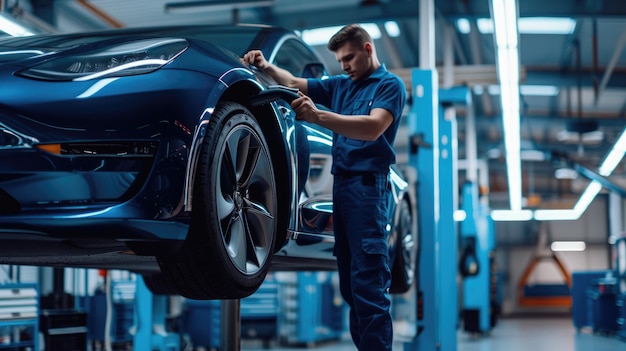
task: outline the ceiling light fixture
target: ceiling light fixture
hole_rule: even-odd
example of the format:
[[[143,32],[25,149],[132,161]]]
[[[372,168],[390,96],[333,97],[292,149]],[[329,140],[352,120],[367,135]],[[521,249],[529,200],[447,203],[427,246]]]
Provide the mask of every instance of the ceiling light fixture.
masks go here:
[[[457,30],[462,34],[469,34],[471,30],[471,26],[469,20],[466,18],[460,18],[456,20],[456,22]]]
[[[555,241],[551,243],[551,250],[555,252],[565,252],[563,251],[572,252],[580,252],[585,251],[586,247],[586,243],[583,241]]]
[[[519,210],[515,211],[511,210],[492,210],[490,216],[495,221],[530,221],[533,217],[533,211],[529,210]]]
[[[528,96],[544,96],[548,97],[557,96],[559,93],[559,88],[555,86],[551,85],[521,85],[520,89],[521,95]]]
[[[559,168],[555,170],[555,174],[554,175],[556,179],[565,180],[572,180],[577,178],[579,173],[575,170],[571,168],[563,167],[565,168]]]
[[[510,210],[517,211],[522,210],[521,171],[520,146],[520,117],[519,86],[519,65],[517,19],[517,8],[515,0],[492,0],[491,4],[492,16],[494,20],[497,51],[497,66],[500,85],[500,95],[504,133],[505,154],[509,192]]]
[[[388,35],[393,38],[395,37],[399,37],[401,35],[401,31],[399,26],[397,22],[395,21],[387,21],[384,23],[384,27]]]
[[[527,212],[523,211],[499,210],[494,210],[490,213],[494,221],[509,221],[514,220],[521,221],[533,219],[540,221],[569,220],[578,220],[586,210],[594,199],[600,192],[603,186],[596,180],[591,181],[578,200],[573,209],[549,209],[532,211],[531,218],[528,218]],[[624,157],[626,153],[626,127],[599,167],[599,174],[606,177],[610,176],[611,174]]]
[[[302,39],[308,44],[312,46],[321,45],[326,45],[331,37],[340,30],[344,26],[331,26],[329,27],[324,27],[312,29],[304,30],[302,32]],[[373,40],[380,39],[382,34],[378,25],[373,23],[361,23],[360,25],[369,33]]]
[[[599,168],[599,174],[603,176],[609,176],[621,161],[626,153],[626,127],[618,139],[602,162]]]
[[[547,157],[545,152],[538,150],[521,150],[520,152],[520,156],[521,160],[526,161],[533,161],[538,162],[545,161]]]
[[[583,192],[579,199],[575,205],[574,210],[579,212],[581,216],[601,190],[603,186],[599,182],[594,180],[587,187]]]
[[[572,34],[576,25],[576,19],[565,17],[523,17],[518,19],[517,24],[519,34],[565,35]],[[492,34],[494,31],[494,21],[490,18],[476,18],[476,24],[478,31],[482,34]],[[465,18],[459,18],[456,22],[457,29],[463,34],[469,34],[471,30],[469,19]]]
[[[534,219],[540,221],[546,221],[569,220],[578,220],[581,214],[577,211],[572,209],[547,209],[545,210],[535,210],[533,216]]]
[[[520,91],[521,95],[528,96],[542,96],[551,97],[559,95],[559,88],[555,86],[551,85],[520,85]],[[500,87],[497,85],[488,85],[488,91],[490,95],[500,95]]]
[[[576,21],[572,18],[562,17],[524,17],[519,19],[518,24],[518,29],[520,34],[558,34],[565,35],[572,34],[576,25]]]
[[[566,130],[562,130],[556,133],[556,138],[559,142],[568,143],[582,144],[586,145],[593,144],[598,144],[604,141],[604,132],[600,130],[593,131],[580,133],[581,132],[574,132]]]

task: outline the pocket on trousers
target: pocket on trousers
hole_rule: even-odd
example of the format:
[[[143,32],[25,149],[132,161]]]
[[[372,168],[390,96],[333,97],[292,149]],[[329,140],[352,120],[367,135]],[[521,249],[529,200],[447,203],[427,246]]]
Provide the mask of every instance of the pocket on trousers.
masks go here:
[[[363,249],[366,253],[370,254],[374,254],[387,255],[387,241],[383,238],[375,238],[367,237],[361,239]]]

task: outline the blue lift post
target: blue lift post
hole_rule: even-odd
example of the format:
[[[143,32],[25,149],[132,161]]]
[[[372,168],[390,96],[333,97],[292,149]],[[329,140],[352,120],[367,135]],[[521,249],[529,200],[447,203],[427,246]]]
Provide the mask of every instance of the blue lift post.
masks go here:
[[[135,320],[133,346],[133,351],[176,351],[180,350],[180,344],[179,335],[167,332],[166,328],[167,296],[159,295],[154,295],[147,287],[141,277],[136,280],[135,301]]]
[[[616,254],[615,271],[615,276],[617,279],[619,289],[616,301],[617,308],[619,308],[617,324],[618,324],[616,335],[620,340],[626,341],[626,237],[621,237],[616,240],[615,247]]]
[[[464,330],[473,334],[483,334],[489,332],[492,328],[497,306],[493,295],[495,292],[492,283],[493,271],[492,273],[491,257],[494,247],[493,222],[490,217],[488,205],[480,203],[477,183],[469,182],[463,185],[462,198],[462,208],[466,214],[466,219],[462,222],[460,231],[461,251],[460,269],[463,277],[463,320]]]
[[[446,113],[447,104],[441,104],[438,86],[438,73],[434,70],[413,70],[412,75],[412,85],[413,99],[409,128],[411,136],[409,162],[418,172],[418,197],[420,242],[418,282],[418,313],[417,328],[418,334],[415,339],[404,344],[404,350],[434,350],[453,351],[457,349],[458,297],[456,278],[457,268],[457,232],[454,220],[454,212],[457,208],[458,191],[457,178],[456,120]],[[448,96],[447,92],[442,91],[443,95]]]

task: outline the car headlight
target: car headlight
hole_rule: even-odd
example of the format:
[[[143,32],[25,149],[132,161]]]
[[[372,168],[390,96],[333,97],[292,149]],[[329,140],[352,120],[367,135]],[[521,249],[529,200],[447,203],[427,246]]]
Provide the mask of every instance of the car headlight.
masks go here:
[[[106,77],[116,77],[148,73],[158,69],[183,52],[189,45],[185,39],[160,39],[146,39],[105,47],[83,54],[53,59],[21,71],[16,74],[24,77],[44,80],[59,81],[81,81]]]

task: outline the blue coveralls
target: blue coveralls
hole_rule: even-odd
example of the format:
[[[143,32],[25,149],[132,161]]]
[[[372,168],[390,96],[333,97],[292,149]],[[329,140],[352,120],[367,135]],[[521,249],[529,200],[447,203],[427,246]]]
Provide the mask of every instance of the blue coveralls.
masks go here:
[[[308,80],[308,93],[314,102],[327,106],[333,111],[345,115],[368,115],[373,108],[384,108],[394,115],[394,122],[375,142],[351,139],[335,133],[333,137],[333,161],[332,172],[334,176],[333,199],[335,246],[341,294],[350,308],[350,330],[353,341],[360,351],[371,351],[391,350],[393,333],[388,290],[391,279],[386,226],[389,221],[387,217],[387,206],[390,195],[389,166],[396,161],[393,146],[406,96],[404,84],[398,77],[388,72],[383,64],[367,78],[354,82],[346,75],[335,76],[324,80]]]

